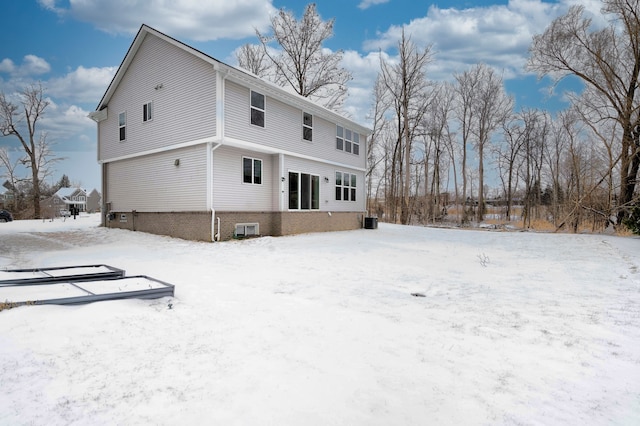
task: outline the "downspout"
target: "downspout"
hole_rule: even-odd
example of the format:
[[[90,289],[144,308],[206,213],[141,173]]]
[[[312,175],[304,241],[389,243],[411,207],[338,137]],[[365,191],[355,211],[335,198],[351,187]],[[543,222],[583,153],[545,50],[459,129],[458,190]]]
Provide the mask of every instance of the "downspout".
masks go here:
[[[108,197],[107,190],[107,163],[100,161],[100,149],[101,145],[100,130],[100,123],[107,119],[108,111],[106,105],[101,110],[92,112],[87,116],[96,122],[96,136],[97,148],[96,159],[101,168],[101,200],[100,204],[101,212],[101,226],[106,227],[107,225],[107,215],[111,212],[107,212],[107,201]]]
[[[211,213],[211,238],[213,242],[220,240],[220,219],[216,217],[216,212],[214,204],[213,160],[214,160],[213,152],[223,144],[225,132],[225,81],[228,76],[228,70],[223,70],[219,63],[215,62],[213,66],[216,73],[216,140],[220,141],[215,145],[211,144],[207,150],[208,177],[208,196]]]
[[[219,218],[216,219],[215,213],[215,209],[213,201],[213,152],[223,144],[219,143],[215,145],[211,144],[210,149],[207,150],[208,160],[208,164],[211,166],[208,174],[209,176],[209,180],[211,183],[211,187],[208,192],[210,197],[211,220],[211,228],[212,242],[219,241],[220,237],[220,222]],[[216,231],[216,223],[217,225],[217,234]]]

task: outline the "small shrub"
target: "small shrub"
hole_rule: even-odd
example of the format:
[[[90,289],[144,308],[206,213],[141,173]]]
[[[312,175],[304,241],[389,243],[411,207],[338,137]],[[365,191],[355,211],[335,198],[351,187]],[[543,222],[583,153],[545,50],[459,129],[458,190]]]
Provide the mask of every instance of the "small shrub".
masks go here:
[[[631,211],[628,217],[624,221],[623,219],[623,224],[632,232],[637,235],[640,235],[640,200],[634,206]]]

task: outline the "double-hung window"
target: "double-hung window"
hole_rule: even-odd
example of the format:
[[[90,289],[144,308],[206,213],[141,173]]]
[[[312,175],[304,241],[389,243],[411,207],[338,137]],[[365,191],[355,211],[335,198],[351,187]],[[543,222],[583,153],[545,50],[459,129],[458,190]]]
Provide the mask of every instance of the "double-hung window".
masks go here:
[[[261,127],[265,128],[265,96],[257,92],[251,91],[251,109],[250,113],[251,117],[251,124]]]
[[[119,135],[119,141],[124,141],[126,138],[126,112],[122,112],[118,114]]]
[[[152,119],[152,103],[150,102],[143,105],[143,122],[151,121]]]
[[[344,150],[347,152],[351,153],[352,151],[352,131],[348,129],[345,129],[345,141]]]
[[[360,135],[356,132],[338,125],[336,127],[336,149],[357,155],[359,155],[360,139]]]
[[[262,184],[262,160],[248,157],[243,157],[243,183],[254,184]]]
[[[303,128],[302,126],[303,134],[303,139],[308,141],[312,141],[313,127],[313,118],[312,114],[307,113],[303,113]]]
[[[355,132],[353,134],[352,149],[352,153],[356,155],[359,155],[359,148],[360,144],[359,139],[359,133]]]
[[[335,186],[335,197],[337,201],[356,201],[357,178],[356,174],[344,172],[336,171]]]
[[[295,172],[289,171],[289,210],[315,210],[319,209],[320,176],[304,173]]]

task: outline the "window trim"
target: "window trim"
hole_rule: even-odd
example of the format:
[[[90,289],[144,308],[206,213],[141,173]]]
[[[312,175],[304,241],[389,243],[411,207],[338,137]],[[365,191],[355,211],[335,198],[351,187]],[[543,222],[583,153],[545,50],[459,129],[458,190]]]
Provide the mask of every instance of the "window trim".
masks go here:
[[[360,155],[360,134],[352,129],[336,124],[336,150],[341,151],[358,156]],[[342,131],[342,135],[340,135],[340,128]]]
[[[250,157],[246,156],[242,156],[242,160],[241,164],[242,168],[242,183],[249,185],[263,185],[263,160],[258,158]],[[250,176],[251,182],[248,182],[244,179],[246,178],[245,173],[245,160],[251,160],[251,174]],[[260,163],[259,176],[256,176],[256,163]],[[256,177],[259,177],[259,182],[256,182]]]
[[[289,211],[320,211],[320,194],[321,190],[320,179],[320,175],[318,174],[302,172],[294,170],[288,170],[287,177],[288,175],[287,194],[287,205]],[[291,207],[291,175],[293,174],[297,176],[297,207]],[[308,199],[308,208],[303,208],[303,191],[302,187],[303,175],[308,176],[309,186],[307,189],[309,198]]]
[[[353,131],[349,129],[345,128],[344,135],[344,151],[348,153],[352,153],[352,137]]]
[[[302,139],[306,141],[311,142],[313,141],[313,114],[309,113],[303,111],[302,116]],[[310,125],[306,124],[305,120],[306,116],[310,116]],[[306,131],[310,132],[309,133],[309,138],[306,137]]]
[[[266,96],[262,93],[252,90],[251,89],[249,94],[250,100],[250,121],[250,125],[262,128],[266,128]],[[253,106],[253,95],[254,93],[263,97],[263,106],[262,110],[259,106]],[[254,108],[257,111],[262,113],[262,125],[257,124],[253,122],[253,112]]]
[[[127,122],[127,116],[126,111],[125,111],[118,113],[118,117],[119,141],[122,142],[127,140],[126,136],[127,130],[126,132]],[[120,120],[122,116],[123,120]]]
[[[154,117],[153,110],[153,101],[151,101],[144,104],[143,105],[143,122],[148,122],[153,121],[153,115]]]
[[[335,172],[335,201],[357,202],[358,197],[357,196],[357,174],[352,172],[348,172],[337,170]]]
[[[254,236],[259,236],[260,234],[259,229],[259,225],[258,221],[253,223],[237,223],[235,224],[234,235],[236,238],[244,238]],[[246,232],[248,227],[253,227],[254,229],[254,233],[248,233]],[[239,228],[241,228],[245,231],[242,234],[238,233]]]
[[[354,131],[353,133],[352,148],[352,153],[359,156],[360,140],[360,135],[359,133]]]

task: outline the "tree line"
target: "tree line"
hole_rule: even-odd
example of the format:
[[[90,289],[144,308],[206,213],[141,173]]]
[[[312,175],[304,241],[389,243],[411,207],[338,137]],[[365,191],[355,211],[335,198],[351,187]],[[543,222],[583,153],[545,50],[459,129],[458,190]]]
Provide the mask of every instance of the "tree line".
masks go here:
[[[640,122],[638,89],[640,69],[640,13],[638,1],[604,0],[602,11],[610,25],[597,30],[581,6],[572,6],[565,15],[554,20],[544,32],[533,37],[526,68],[541,77],[548,76],[558,82],[567,77],[577,78],[585,84],[582,93],[569,93],[570,107],[553,115],[547,111],[531,108],[514,109],[514,99],[506,93],[502,76],[485,64],[479,63],[443,82],[428,80],[428,68],[434,59],[431,46],[419,47],[403,34],[398,44],[398,59],[395,63],[381,57],[372,110],[373,134],[368,142],[369,168],[367,173],[368,209],[388,221],[406,224],[454,220],[461,224],[484,221],[488,204],[505,220],[512,220],[516,205],[525,226],[531,226],[537,220],[549,221],[556,229],[565,228],[575,231],[586,224],[597,230],[611,224],[618,226],[633,221],[631,212],[638,203],[637,180],[640,161]],[[486,165],[491,165],[500,188],[487,200]]]

